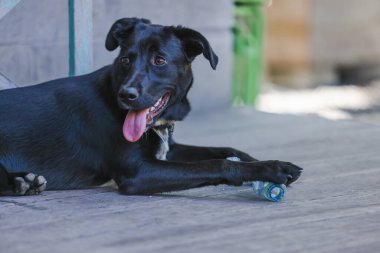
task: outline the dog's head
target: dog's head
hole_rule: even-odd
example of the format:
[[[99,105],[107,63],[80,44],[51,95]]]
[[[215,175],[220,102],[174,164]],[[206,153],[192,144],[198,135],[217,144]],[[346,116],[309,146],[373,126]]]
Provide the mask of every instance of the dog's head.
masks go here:
[[[123,127],[123,132],[126,139],[133,142],[138,140],[146,130],[163,120],[182,120],[190,110],[190,106],[186,97],[193,80],[191,68],[191,64],[195,57],[201,54],[210,62],[211,67],[215,70],[218,59],[205,37],[195,30],[182,27],[166,26],[151,24],[149,20],[134,18],[123,18],[113,24],[107,36],[105,45],[108,50],[114,50],[120,46],[120,52],[113,65],[113,76],[115,94],[120,108],[126,111],[126,117]]]

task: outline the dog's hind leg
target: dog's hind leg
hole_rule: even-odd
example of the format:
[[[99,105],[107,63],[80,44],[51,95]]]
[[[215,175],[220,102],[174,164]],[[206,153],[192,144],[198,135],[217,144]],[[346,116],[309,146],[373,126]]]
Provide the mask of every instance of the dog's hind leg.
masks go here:
[[[39,176],[32,173],[18,172],[20,173],[9,173],[0,163],[0,195],[35,195],[41,193],[46,187],[47,181],[43,176],[39,175]]]

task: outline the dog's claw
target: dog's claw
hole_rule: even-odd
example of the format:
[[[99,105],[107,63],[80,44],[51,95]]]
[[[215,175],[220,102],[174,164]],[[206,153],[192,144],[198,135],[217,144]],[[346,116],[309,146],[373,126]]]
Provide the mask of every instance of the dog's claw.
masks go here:
[[[291,163],[288,163],[289,168],[291,168],[288,172],[289,174],[285,177],[287,177],[287,181],[286,181],[285,185],[288,186],[299,178],[301,174],[303,169]]]

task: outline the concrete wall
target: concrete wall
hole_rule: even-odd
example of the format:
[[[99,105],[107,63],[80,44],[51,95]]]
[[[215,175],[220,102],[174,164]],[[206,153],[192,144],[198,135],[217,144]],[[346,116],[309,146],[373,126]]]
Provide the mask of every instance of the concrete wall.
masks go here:
[[[216,72],[211,69],[208,62],[201,57],[195,60],[194,65],[195,82],[193,90],[189,93],[194,110],[200,110],[206,108],[213,108],[227,105],[229,101],[230,86],[232,66],[232,37],[230,30],[233,20],[233,9],[232,0],[133,0],[93,0],[94,38],[94,69],[98,68],[111,63],[117,52],[108,52],[104,47],[104,40],[109,28],[115,20],[124,17],[145,17],[156,23],[167,25],[176,25],[180,24],[198,30],[206,36],[220,58],[220,62]],[[0,72],[22,85],[27,85],[67,76],[68,70],[68,31],[67,0],[28,0],[22,2],[0,20]]]

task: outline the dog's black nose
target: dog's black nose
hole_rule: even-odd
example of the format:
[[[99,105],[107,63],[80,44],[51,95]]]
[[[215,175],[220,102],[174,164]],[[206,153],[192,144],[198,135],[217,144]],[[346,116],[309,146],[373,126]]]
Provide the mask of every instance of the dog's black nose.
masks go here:
[[[131,101],[135,100],[139,97],[139,93],[137,89],[133,87],[127,87],[129,88],[124,88],[120,90],[119,95],[120,98],[125,101]]]

